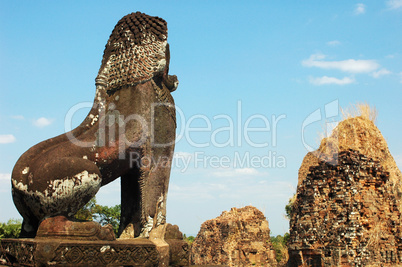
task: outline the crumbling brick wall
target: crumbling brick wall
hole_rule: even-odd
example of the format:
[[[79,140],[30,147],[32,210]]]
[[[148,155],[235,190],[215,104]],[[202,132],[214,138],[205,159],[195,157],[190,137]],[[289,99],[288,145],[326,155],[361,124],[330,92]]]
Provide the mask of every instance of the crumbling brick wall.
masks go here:
[[[293,207],[292,217],[290,222],[289,259],[290,266],[345,266],[394,265],[402,262],[401,217],[398,200],[394,193],[393,183],[389,181],[389,173],[384,171],[380,163],[353,150],[347,150],[333,156],[333,162],[321,161],[316,166],[312,166],[305,178],[299,185],[297,191],[297,197]]]
[[[271,243],[269,225],[263,213],[256,208],[251,206],[247,206],[242,208],[233,208],[229,211],[225,211],[219,217],[204,222],[192,245],[191,253],[192,263],[205,266],[220,265],[225,265],[233,267],[241,266],[245,267],[250,266],[277,266],[277,262],[275,258],[275,252]]]

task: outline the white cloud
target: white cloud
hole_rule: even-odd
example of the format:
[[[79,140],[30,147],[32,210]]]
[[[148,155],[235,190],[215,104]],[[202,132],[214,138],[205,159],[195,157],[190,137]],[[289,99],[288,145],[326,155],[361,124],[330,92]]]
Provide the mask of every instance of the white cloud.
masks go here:
[[[262,176],[264,175],[269,176],[267,175],[269,174],[260,172],[256,169],[252,168],[239,168],[235,169],[227,168],[219,168],[219,170],[211,173],[213,176],[220,177],[249,177]]]
[[[334,40],[327,42],[327,45],[330,46],[337,46],[341,45],[341,42],[337,40]]]
[[[42,117],[38,119],[33,121],[33,123],[35,126],[40,128],[45,127],[51,124],[53,121],[52,119],[44,118],[46,117]]]
[[[354,11],[355,15],[357,15],[364,14],[366,11],[366,5],[365,5],[362,3],[358,3],[358,5],[357,3]]]
[[[390,0],[386,2],[386,6],[387,5],[389,9],[398,9],[402,7],[402,0]]]
[[[10,117],[17,120],[24,120],[25,119],[24,116],[20,115],[15,115],[13,116]]]
[[[0,173],[0,182],[3,181],[10,181],[11,177],[11,174],[9,173]]]
[[[333,77],[324,76],[322,77],[310,77],[309,80],[310,83],[316,85],[320,86],[321,85],[327,85],[331,84],[342,85],[350,84],[355,82],[355,79],[351,77],[345,77],[341,79],[340,79]]]
[[[375,78],[380,78],[382,76],[391,74],[392,73],[388,70],[384,68],[381,69],[372,73],[372,76]]]
[[[15,136],[11,134],[6,134],[8,135],[0,135],[0,144],[6,144],[15,142],[16,140]]]
[[[372,72],[378,69],[380,66],[376,61],[372,60],[360,60],[350,59],[339,61],[323,61],[327,57],[322,54],[313,54],[307,59],[302,61],[302,65],[308,67],[315,67],[323,69],[332,69],[339,70],[344,72],[353,73],[365,73]]]

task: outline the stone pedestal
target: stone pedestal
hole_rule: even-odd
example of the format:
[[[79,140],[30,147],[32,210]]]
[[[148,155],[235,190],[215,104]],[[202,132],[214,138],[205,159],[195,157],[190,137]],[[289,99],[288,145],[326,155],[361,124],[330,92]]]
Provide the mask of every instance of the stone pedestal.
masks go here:
[[[5,239],[1,240],[0,265],[31,266],[95,266],[169,266],[169,247],[167,243],[161,240],[158,242],[152,242],[151,240],[138,238],[129,240],[101,241],[91,241],[56,239],[37,239]]]
[[[166,228],[164,239],[169,245],[170,266],[189,266],[190,251],[190,247],[188,243],[183,240],[183,235],[179,229],[178,225],[174,225],[167,223]]]

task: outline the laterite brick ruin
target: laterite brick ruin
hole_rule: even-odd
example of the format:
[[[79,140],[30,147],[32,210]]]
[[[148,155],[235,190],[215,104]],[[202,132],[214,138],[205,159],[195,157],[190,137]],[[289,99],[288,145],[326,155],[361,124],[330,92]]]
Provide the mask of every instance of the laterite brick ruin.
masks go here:
[[[289,256],[289,266],[392,266],[402,263],[402,247],[400,194],[400,182],[401,174],[394,161],[379,130],[375,127],[373,122],[362,117],[358,117],[345,120],[338,125],[331,137],[324,139],[319,150],[308,154],[305,158],[299,172],[299,182],[290,225]]]
[[[219,217],[207,221],[203,223],[199,232],[192,245],[191,258],[193,264],[198,264],[204,266],[219,265],[234,266],[277,266],[275,255],[270,239],[270,231],[268,222],[262,212],[256,208],[251,206],[247,206],[242,208],[233,208],[229,211],[223,212]]]

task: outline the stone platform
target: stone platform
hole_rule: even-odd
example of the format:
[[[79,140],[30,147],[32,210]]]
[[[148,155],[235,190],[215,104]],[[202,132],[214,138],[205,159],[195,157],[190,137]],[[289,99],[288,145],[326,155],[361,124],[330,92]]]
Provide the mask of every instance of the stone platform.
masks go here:
[[[90,241],[57,239],[34,239],[1,239],[0,261],[0,265],[19,266],[120,266],[169,266],[169,246],[165,241],[155,242],[142,238],[110,241]]]

